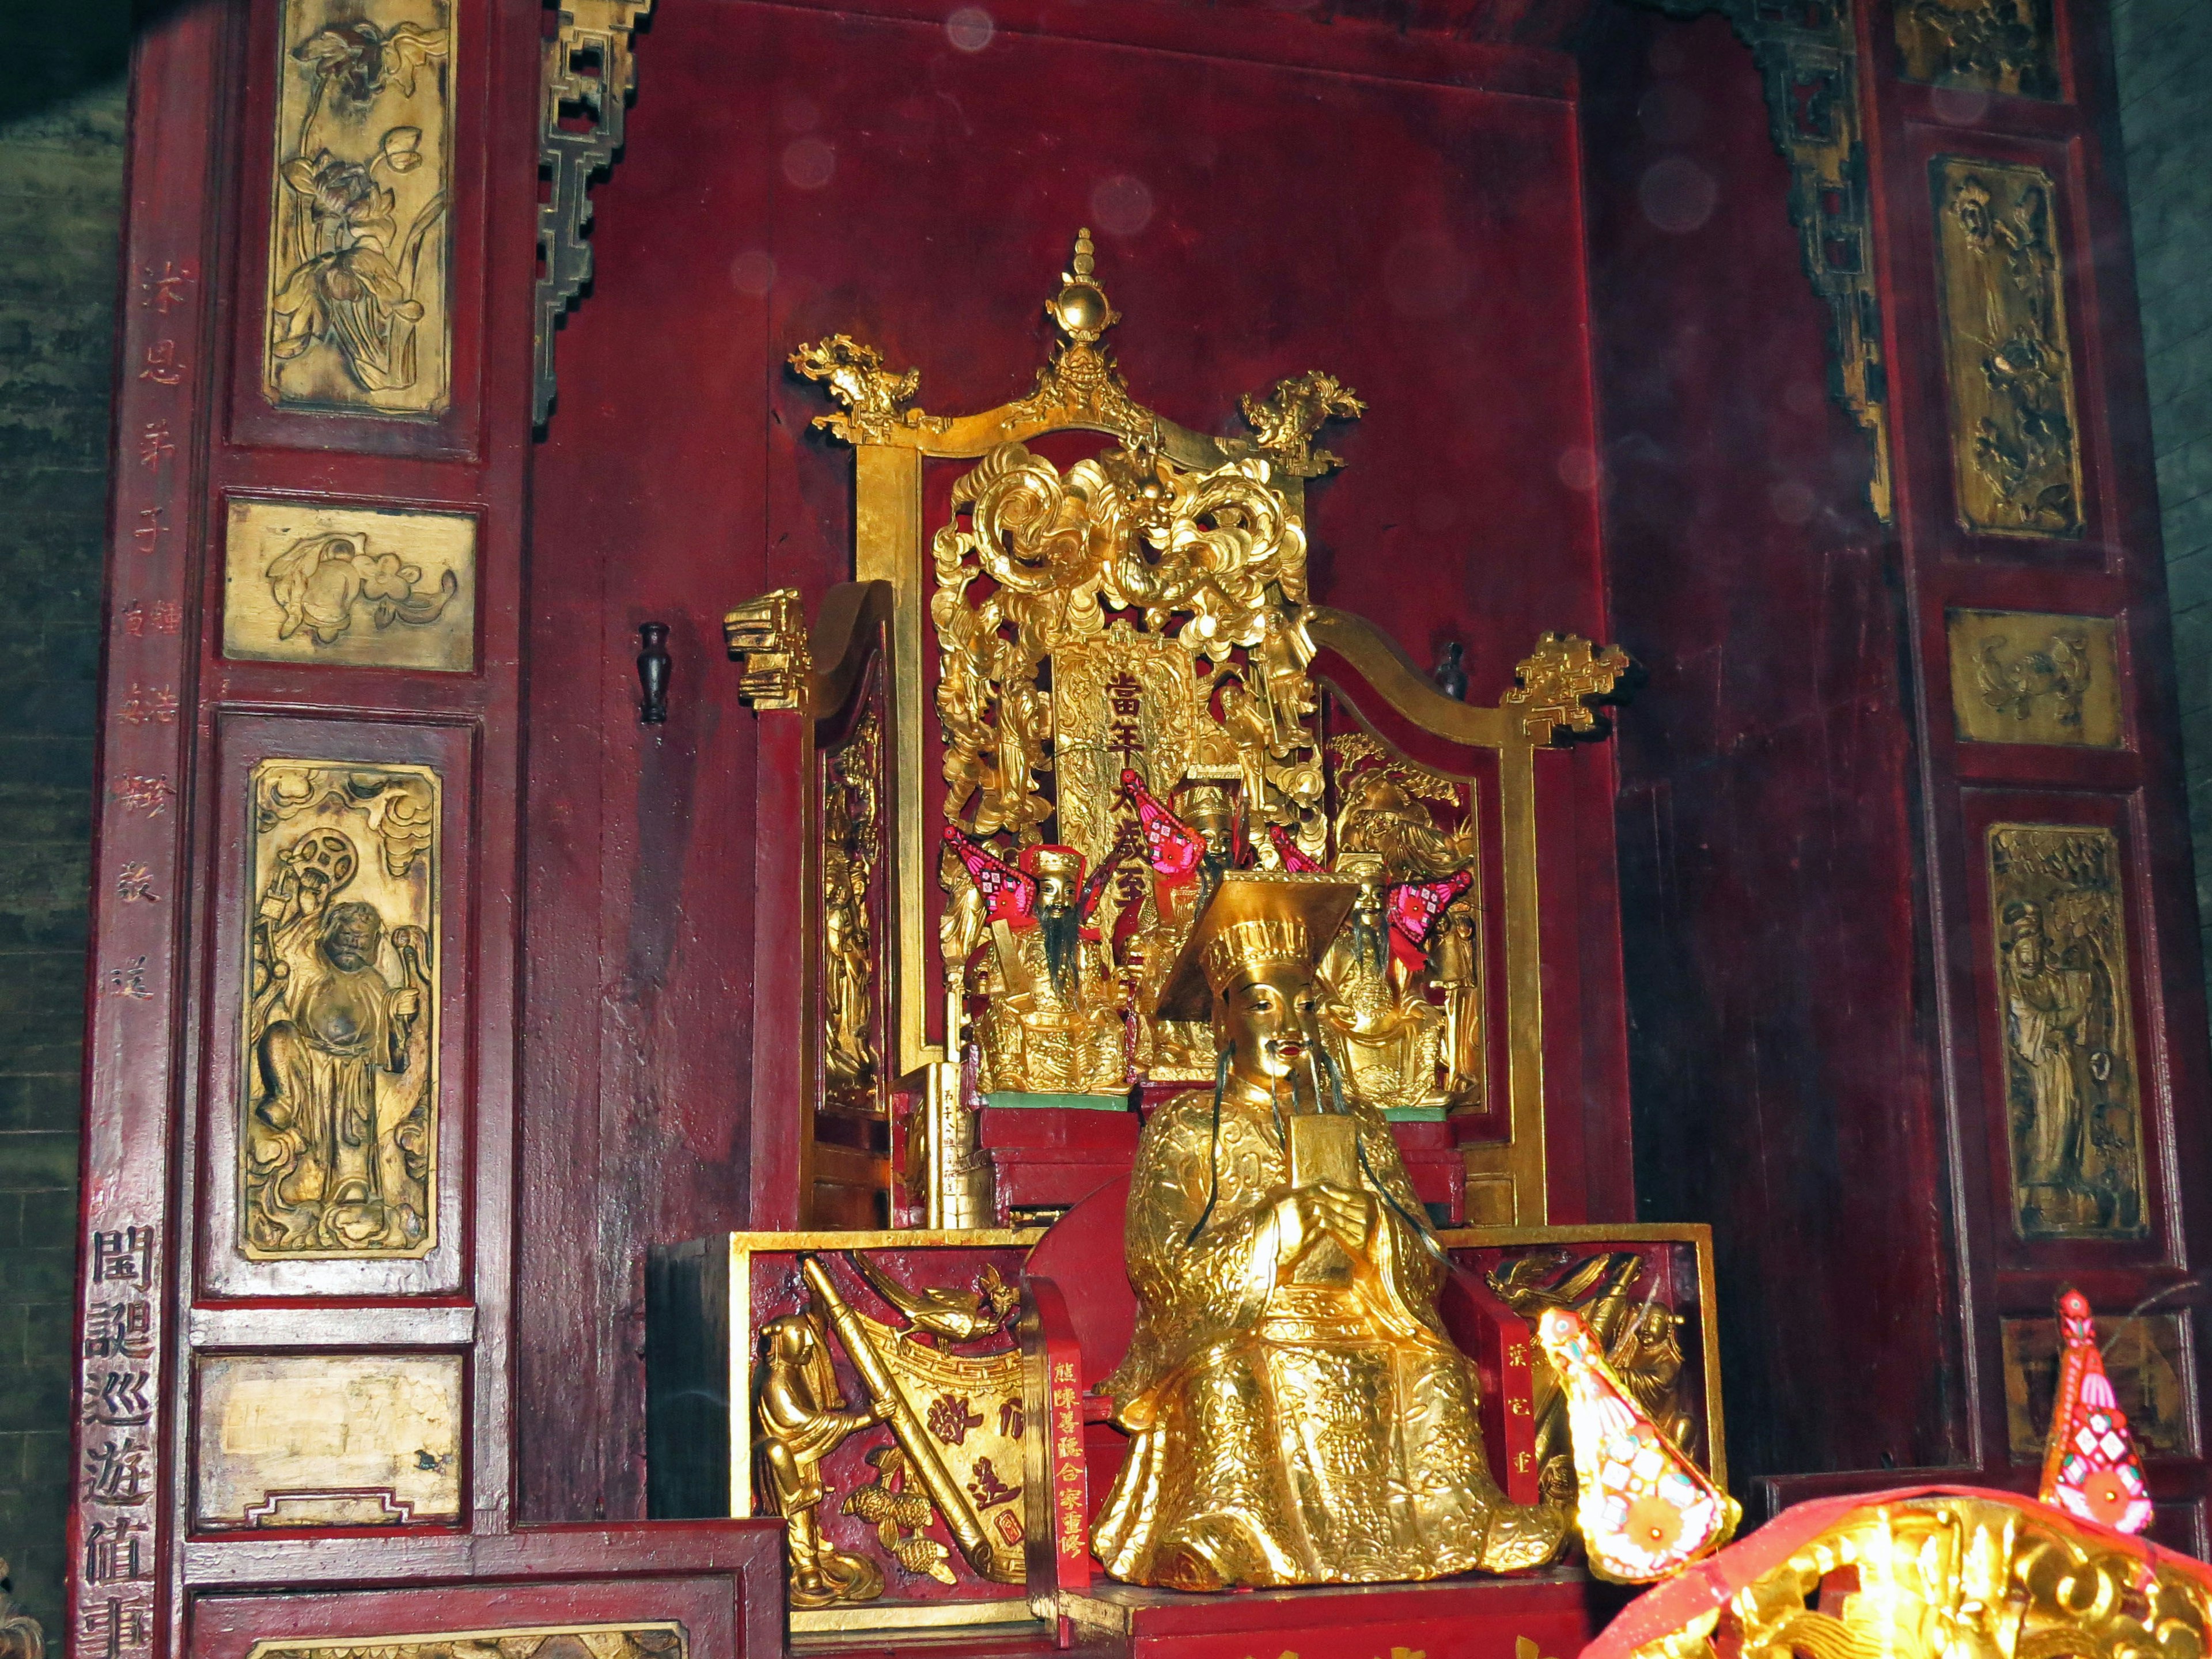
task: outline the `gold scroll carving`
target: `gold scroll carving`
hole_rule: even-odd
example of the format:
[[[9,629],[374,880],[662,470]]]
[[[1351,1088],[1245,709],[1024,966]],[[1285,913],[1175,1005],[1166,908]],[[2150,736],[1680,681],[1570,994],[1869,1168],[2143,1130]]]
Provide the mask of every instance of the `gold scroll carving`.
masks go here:
[[[324,503],[234,498],[228,503],[223,628],[223,654],[236,659],[466,672],[474,666],[477,520],[471,514],[329,506]]]
[[[463,1359],[459,1354],[226,1354],[203,1355],[196,1361],[195,1517],[203,1526],[262,1527],[388,1524],[451,1520],[462,1513]]]
[[[1899,0],[1894,10],[1895,31],[1904,78],[1945,87],[2050,99],[2060,95],[2057,46],[2051,0]]]
[[[739,699],[754,710],[804,708],[808,696],[811,668],[811,651],[799,590],[783,587],[732,609],[723,620],[729,655],[742,665]]]
[[[495,1654],[501,1659],[688,1659],[687,1633],[679,1623],[671,1622],[512,1627],[432,1633],[317,1638],[282,1638],[256,1642],[246,1659],[489,1659]]]
[[[2182,1457],[2196,1455],[2197,1438],[2190,1379],[2194,1374],[2182,1315],[2162,1313],[2095,1319],[2098,1343],[2130,1432],[2144,1454]],[[2045,1457],[2057,1388],[2062,1346],[2058,1322],[2049,1318],[2008,1318],[2000,1322],[2009,1455],[2016,1464],[2040,1464]]]
[[[268,252],[268,318],[263,374],[264,395],[279,407],[384,416],[435,416],[450,398],[453,27],[450,0],[285,0],[281,6],[273,201]]]
[[[1984,533],[2072,537],[2083,528],[2082,474],[2058,239],[2057,186],[2047,174],[2033,167],[1942,156],[1932,163],[1957,513],[1964,528]]]
[[[2179,1659],[2203,1652],[2212,1607],[2198,1563],[2132,1554],[2026,1500],[1947,1493],[1855,1509],[1713,1609],[1632,1651],[1632,1659],[1711,1659],[1721,1651],[1759,1659],[1811,1655],[1833,1659],[1948,1659],[1965,1652],[2051,1658],[2072,1655],[2158,1655]]]
[[[846,744],[823,757],[823,1059],[826,1097],[837,1104],[872,1112],[879,1109],[880,1058],[876,1037],[878,995],[874,969],[872,887],[881,852],[881,722],[873,706],[865,710]]]
[[[1997,1017],[2002,1041],[2015,1226],[2022,1237],[2139,1237],[2146,1231],[2140,1085],[2132,1028],[2132,1001],[2118,844],[2112,831],[2100,827],[1998,823],[1987,834]]]
[[[240,1248],[250,1259],[426,1256],[435,1243],[437,1112],[436,1026],[441,978],[439,905],[441,848],[440,778],[430,768],[271,758],[255,765],[250,781],[252,896],[240,1055]]]
[[[2113,619],[2104,617],[1963,610],[1950,611],[1948,621],[1953,705],[1958,733],[1968,741],[2119,748],[2124,741]]]

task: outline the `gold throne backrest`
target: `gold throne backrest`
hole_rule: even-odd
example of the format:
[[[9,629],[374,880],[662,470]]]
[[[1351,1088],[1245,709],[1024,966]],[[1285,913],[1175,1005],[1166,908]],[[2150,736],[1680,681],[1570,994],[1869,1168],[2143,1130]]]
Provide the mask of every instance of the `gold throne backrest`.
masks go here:
[[[882,998],[883,1072],[948,1102],[960,1092],[961,965],[979,939],[944,915],[968,881],[943,842],[950,823],[1010,867],[1043,841],[1072,846],[1093,872],[1138,817],[1121,784],[1124,767],[1171,809],[1192,784],[1232,796],[1257,863],[1377,853],[1394,884],[1465,874],[1464,916],[1431,943],[1453,958],[1449,988],[1426,988],[1437,1052],[1480,1053],[1480,1074],[1453,1104],[1479,1120],[1467,1150],[1471,1220],[1527,1226],[1546,1220],[1534,755],[1564,732],[1588,732],[1626,663],[1618,653],[1547,635],[1496,707],[1446,698],[1371,623],[1307,601],[1304,483],[1342,463],[1313,441],[1325,422],[1357,418],[1364,405],[1331,374],[1311,371],[1239,402],[1252,436],[1217,438],[1188,428],[1138,404],[1100,337],[1119,319],[1097,277],[1087,232],[1047,310],[1062,337],[1028,396],[976,415],[943,417],[914,407],[921,377],[842,334],[797,349],[790,362],[841,405],[815,422],[855,452],[855,579],[889,593],[883,655],[883,925],[869,943]],[[1139,1023],[1139,1075],[1174,1082],[1210,1077],[1211,1056],[1151,1018],[1177,921],[1139,860],[1118,871],[1100,905]],[[932,1224],[957,1219],[957,1200],[933,1193]],[[1399,1051],[1352,1034],[1383,1059],[1373,1076],[1386,1080]],[[732,651],[762,605],[732,613]],[[755,631],[753,647],[775,668],[785,659]],[[1087,454],[1063,434],[1102,438]],[[1419,1048],[1406,1089],[1420,1093]],[[931,464],[955,464],[949,490]]]

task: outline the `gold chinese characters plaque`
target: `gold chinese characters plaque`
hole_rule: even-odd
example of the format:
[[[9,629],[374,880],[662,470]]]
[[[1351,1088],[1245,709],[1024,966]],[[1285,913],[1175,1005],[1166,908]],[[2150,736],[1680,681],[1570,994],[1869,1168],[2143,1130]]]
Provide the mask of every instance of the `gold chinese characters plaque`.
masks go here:
[[[465,672],[474,667],[477,521],[472,514],[333,507],[315,502],[234,498],[228,503],[222,652],[234,659]]]
[[[2100,827],[2000,823],[1990,826],[1987,839],[1998,1015],[2002,1033],[2015,1227],[2023,1237],[2137,1237],[2146,1231],[2140,1080],[2136,1073],[2119,848],[2113,833]]]
[[[425,1256],[434,1245],[437,1114],[436,1029],[440,975],[441,780],[429,768],[270,758],[255,766],[250,778],[251,874],[240,1064],[241,1249],[252,1259]]]
[[[241,1527],[358,1525],[450,1520],[460,1515],[460,1445],[464,1423],[462,1357],[457,1354],[206,1354],[197,1360],[198,1418],[194,1458],[195,1519],[201,1525]]]
[[[2073,537],[2083,529],[2081,460],[2058,240],[2057,190],[2050,177],[2035,167],[1943,156],[1932,163],[1956,501],[1960,524],[1975,532]]]
[[[450,396],[453,29],[450,0],[286,0],[279,8],[278,77],[263,375],[264,395],[276,406],[374,415],[434,417],[447,409]]]
[[[2124,733],[2113,622],[2111,618],[1958,609],[1948,616],[1952,698],[1958,734],[1972,742],[2050,744],[2111,749],[2124,746]]]

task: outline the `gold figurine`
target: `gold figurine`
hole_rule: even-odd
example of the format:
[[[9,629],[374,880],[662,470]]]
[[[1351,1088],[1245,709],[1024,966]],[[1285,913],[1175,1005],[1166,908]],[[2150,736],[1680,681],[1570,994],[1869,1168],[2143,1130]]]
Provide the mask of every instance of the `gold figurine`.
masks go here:
[[[1446,1269],[1383,1117],[1364,1102],[1344,1103],[1317,1036],[1315,956],[1345,921],[1358,885],[1319,873],[1227,872],[1185,947],[1161,1006],[1170,1017],[1200,1013],[1210,990],[1220,1058],[1217,1090],[1187,1092],[1159,1109],[1144,1130],[1132,1184],[1125,1247],[1141,1311],[1129,1354],[1105,1386],[1133,1444],[1095,1526],[1096,1552],[1111,1575],[1130,1582],[1189,1589],[1425,1579],[1470,1571],[1529,1568],[1552,1558],[1568,1526],[1564,1507],[1510,1505],[1490,1477],[1481,1444],[1475,1368],[1443,1333],[1434,1301]]]
[[[870,1561],[838,1550],[823,1535],[817,1512],[828,1492],[821,1465],[849,1436],[884,1420],[878,1410],[848,1411],[836,1383],[823,1328],[811,1314],[793,1314],[769,1321],[763,1328],[765,1364],[757,1401],[762,1462],[777,1510],[785,1519],[790,1576],[789,1606],[798,1610],[874,1599],[884,1589],[881,1571]]]

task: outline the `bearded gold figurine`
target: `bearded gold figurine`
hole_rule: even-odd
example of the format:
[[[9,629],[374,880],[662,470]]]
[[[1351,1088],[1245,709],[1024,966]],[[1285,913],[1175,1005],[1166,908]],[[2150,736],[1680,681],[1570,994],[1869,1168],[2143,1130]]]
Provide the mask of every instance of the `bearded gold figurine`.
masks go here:
[[[1124,848],[1118,848],[1086,881],[1084,855],[1070,847],[1032,843],[1011,866],[950,825],[945,842],[964,862],[975,898],[958,894],[948,918],[963,912],[973,918],[963,931],[989,945],[975,988],[987,1000],[977,1025],[981,1090],[1052,1095],[1120,1094],[1129,1087],[1127,1018],[1109,950],[1092,920]],[[959,930],[949,919],[945,936],[951,949],[959,949]]]
[[[1190,1018],[1211,992],[1220,1068],[1217,1090],[1185,1093],[1159,1109],[1142,1132],[1125,1234],[1127,1268],[1141,1306],[1129,1354],[1105,1386],[1133,1443],[1095,1526],[1096,1552],[1109,1573],[1127,1582],[1188,1589],[1412,1580],[1540,1565],[1556,1553],[1568,1525],[1564,1508],[1512,1506],[1490,1477],[1480,1436],[1476,1369],[1444,1334],[1434,1300],[1446,1268],[1385,1120],[1370,1106],[1343,1103],[1316,1036],[1314,959],[1351,910],[1357,884],[1319,874],[1231,871],[1224,875],[1170,978],[1162,1012]]]

